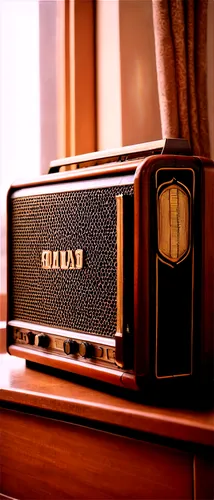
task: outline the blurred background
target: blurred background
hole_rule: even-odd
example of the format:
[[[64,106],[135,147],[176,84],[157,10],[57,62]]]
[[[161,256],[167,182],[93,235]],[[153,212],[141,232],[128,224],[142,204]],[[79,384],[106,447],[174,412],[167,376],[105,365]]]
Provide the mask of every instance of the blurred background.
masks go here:
[[[9,185],[18,178],[34,177],[48,172],[50,161],[61,157],[159,139],[166,135],[162,106],[165,99],[162,90],[163,79],[159,64],[160,51],[157,15],[163,15],[154,11],[155,0],[88,0],[0,0],[0,159],[1,265],[0,294],[6,294],[6,193]],[[208,125],[209,154],[214,159],[214,0],[207,0],[203,24],[197,28],[201,45],[201,33],[205,38],[200,60],[195,55],[196,87],[203,81],[207,91],[199,89],[206,99],[206,110]],[[177,113],[175,99],[171,98],[171,117]],[[172,70],[173,62],[168,61],[164,71]],[[168,129],[180,137],[182,129]],[[200,79],[200,67],[205,71]],[[175,88],[181,88],[175,79]],[[172,21],[170,12],[168,22]]]

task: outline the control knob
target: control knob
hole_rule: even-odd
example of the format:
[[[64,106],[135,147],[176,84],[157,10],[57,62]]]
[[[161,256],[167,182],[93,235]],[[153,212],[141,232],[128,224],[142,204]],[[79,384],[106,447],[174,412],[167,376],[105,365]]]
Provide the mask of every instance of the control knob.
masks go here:
[[[85,358],[91,358],[93,354],[93,345],[86,342],[82,342],[79,346],[79,352],[80,356],[84,357]]]
[[[31,332],[28,332],[28,342],[30,345],[34,345],[35,338],[35,334]]]
[[[49,337],[47,335],[40,333],[35,336],[35,339],[34,344],[37,346],[46,348],[47,346],[48,348],[49,342]]]
[[[75,354],[77,352],[78,348],[78,343],[73,340],[67,339],[69,340],[65,340],[63,344],[65,354],[69,355],[70,354]]]

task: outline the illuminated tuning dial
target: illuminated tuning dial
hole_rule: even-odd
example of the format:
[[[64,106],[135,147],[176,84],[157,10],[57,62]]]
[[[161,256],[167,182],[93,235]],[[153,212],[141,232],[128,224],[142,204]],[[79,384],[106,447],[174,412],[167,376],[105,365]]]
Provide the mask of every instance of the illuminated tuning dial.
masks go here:
[[[37,334],[35,337],[34,345],[35,344],[37,346],[47,348],[49,344],[49,337],[47,335],[40,333],[42,334]]]

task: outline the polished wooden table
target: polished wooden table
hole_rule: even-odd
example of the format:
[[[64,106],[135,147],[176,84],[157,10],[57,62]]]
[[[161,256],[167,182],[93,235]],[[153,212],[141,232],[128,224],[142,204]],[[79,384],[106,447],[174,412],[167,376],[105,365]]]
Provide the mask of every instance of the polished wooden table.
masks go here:
[[[136,397],[124,396],[98,384],[88,383],[71,375],[60,377],[53,372],[44,373],[25,366],[25,361],[10,356],[2,350],[0,358],[0,493],[14,498],[30,500],[35,499],[139,499],[185,499],[204,500],[213,498],[213,438],[214,420],[212,411],[192,411],[179,408],[157,407],[142,404]]]

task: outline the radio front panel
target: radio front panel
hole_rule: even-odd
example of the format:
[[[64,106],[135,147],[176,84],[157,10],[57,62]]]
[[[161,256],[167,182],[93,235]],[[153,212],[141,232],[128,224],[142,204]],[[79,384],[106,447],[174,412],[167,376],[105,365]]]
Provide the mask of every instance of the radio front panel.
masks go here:
[[[133,199],[133,176],[122,179],[123,185],[118,185],[122,178],[111,179],[111,187],[102,187],[103,182],[97,182],[95,186],[87,182],[87,190],[83,182],[80,189],[73,182],[68,186],[55,186],[55,192],[51,193],[44,189],[39,192],[37,188],[15,193],[11,200],[11,222],[13,233],[10,252],[11,282],[11,311],[10,320],[40,323],[45,326],[67,329],[89,334],[112,337],[116,334],[117,322],[117,196],[128,196]]]

